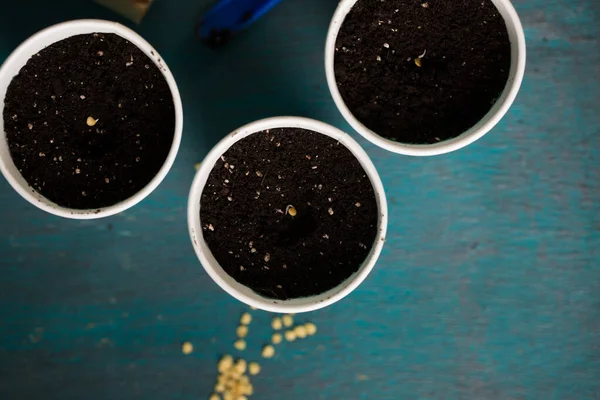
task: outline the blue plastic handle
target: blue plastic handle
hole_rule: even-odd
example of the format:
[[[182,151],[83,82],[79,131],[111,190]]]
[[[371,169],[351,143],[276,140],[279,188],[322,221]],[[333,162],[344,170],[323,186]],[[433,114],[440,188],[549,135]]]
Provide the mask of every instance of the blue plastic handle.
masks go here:
[[[203,41],[212,46],[216,46],[225,42],[231,37],[249,26],[270,10],[282,0],[220,0],[204,14],[203,18],[198,27],[198,35]]]

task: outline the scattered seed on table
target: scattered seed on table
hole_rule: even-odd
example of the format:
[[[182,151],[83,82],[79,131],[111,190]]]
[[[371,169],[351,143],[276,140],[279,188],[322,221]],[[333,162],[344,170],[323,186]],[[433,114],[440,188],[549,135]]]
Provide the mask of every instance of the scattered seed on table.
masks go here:
[[[282,329],[282,322],[280,318],[278,317],[276,317],[272,319],[271,325],[274,330],[278,330]]]
[[[275,352],[275,350],[273,346],[271,345],[267,345],[263,348],[262,352],[262,356],[265,358],[271,358],[274,356]]]
[[[193,351],[193,345],[189,342],[184,342],[182,345],[182,352],[184,355],[188,355],[192,353]]]
[[[243,313],[240,320],[241,324],[245,325],[249,325],[250,324],[252,320],[252,316],[249,313],[245,312],[247,313]]]
[[[292,330],[287,330],[284,335],[286,340],[290,342],[296,340],[296,333]]]
[[[292,326],[293,322],[293,318],[291,315],[287,314],[286,314],[282,316],[282,320],[283,324],[285,327],[289,327]]]
[[[282,341],[282,335],[279,333],[274,333],[271,340],[273,344],[280,344]]]
[[[317,330],[317,328],[315,324],[309,322],[304,325],[306,330],[306,333],[310,336],[316,334]]]
[[[256,375],[260,373],[261,368],[259,364],[255,362],[251,362],[248,366],[249,370],[249,373],[252,375]]]
[[[245,325],[239,325],[236,331],[238,337],[240,338],[244,338],[247,336],[248,332],[248,327]]]
[[[307,334],[307,332],[305,326],[301,325],[299,325],[294,328],[295,335],[296,333],[297,338],[302,339],[306,338]]]
[[[234,367],[236,371],[242,374],[246,371],[247,367],[247,362],[243,359],[239,359],[236,363]]]
[[[234,342],[234,346],[237,350],[242,351],[246,349],[246,343],[243,339],[239,339]]]
[[[229,355],[224,355],[219,362],[218,366],[218,370],[221,374],[229,370],[233,365],[233,357]]]

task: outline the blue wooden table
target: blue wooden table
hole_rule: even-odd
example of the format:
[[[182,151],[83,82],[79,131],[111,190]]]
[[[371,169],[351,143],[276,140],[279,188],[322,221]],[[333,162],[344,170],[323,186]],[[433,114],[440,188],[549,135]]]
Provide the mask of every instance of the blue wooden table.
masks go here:
[[[390,204],[389,237],[382,256],[371,276],[347,299],[327,309],[297,318],[314,321],[320,329],[316,337],[280,346],[274,359],[262,362],[262,373],[253,379],[256,399],[474,399],[479,400],[600,399],[600,0],[516,0],[515,4],[524,24],[528,46],[528,66],[520,95],[502,122],[482,140],[459,152],[433,158],[408,158],[387,153],[358,138],[381,173]],[[235,327],[244,306],[229,297],[209,279],[195,257],[186,231],[186,201],[194,167],[221,137],[242,124],[263,117],[286,114],[314,117],[351,131],[336,110],[327,89],[323,65],[325,31],[338,0],[286,0],[245,34],[218,51],[209,50],[194,39],[193,28],[205,0],[156,1],[143,23],[135,28],[163,54],[179,83],[185,110],[184,140],[174,167],[160,188],[131,211],[101,221],[68,221],[44,214],[21,199],[3,179],[0,188],[0,399],[116,400],[137,398],[193,400],[207,398],[215,382],[218,355],[232,351]],[[33,32],[59,21],[86,17],[119,19],[109,11],[83,0],[21,0],[0,10],[0,61]],[[269,332],[267,313],[254,312],[245,358],[256,358]],[[186,357],[180,352],[183,340],[193,342],[196,351]]]

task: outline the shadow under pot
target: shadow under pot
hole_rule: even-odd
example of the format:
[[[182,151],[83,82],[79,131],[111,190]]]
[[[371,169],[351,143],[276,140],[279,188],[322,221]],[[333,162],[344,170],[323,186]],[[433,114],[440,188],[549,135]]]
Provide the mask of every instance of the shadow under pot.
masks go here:
[[[376,261],[383,244],[387,220],[387,208],[381,182],[367,155],[349,136],[326,124],[301,118],[288,117],[259,121],[242,128],[230,135],[213,150],[202,164],[192,187],[188,215],[192,240],[202,263],[213,279],[233,296],[254,307],[275,312],[300,312],[321,308],[338,300],[354,289],[366,276]]]
[[[410,1],[390,0],[386,1],[342,0],[333,18],[328,35],[326,51],[326,68],[328,83],[337,106],[348,122],[367,139],[388,150],[407,155],[424,156],[445,153],[466,146],[485,134],[501,119],[515,98],[522,80],[525,64],[525,42],[523,30],[517,14],[508,0]]]
[[[138,34],[118,24],[102,21],[80,20],[54,26],[33,36],[12,54],[0,70],[0,94],[3,99],[0,148],[2,172],[14,188],[29,201],[48,212],[71,218],[99,218],[119,212],[136,204],[158,185],[170,168],[177,152],[181,135],[181,103],[178,91],[172,76],[156,52]]]

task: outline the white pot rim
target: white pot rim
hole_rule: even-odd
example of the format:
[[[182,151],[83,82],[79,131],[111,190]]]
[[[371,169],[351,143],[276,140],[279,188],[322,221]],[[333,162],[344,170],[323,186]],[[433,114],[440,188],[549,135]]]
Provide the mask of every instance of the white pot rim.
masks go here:
[[[312,311],[331,305],[346,296],[362,283],[374,266],[382,250],[387,230],[388,210],[383,185],[375,167],[366,153],[349,135],[334,127],[319,121],[298,117],[274,117],[253,122],[234,131],[224,138],[208,153],[197,172],[191,187],[188,203],[188,227],[194,249],[202,265],[211,278],[224,290],[238,300],[252,307],[276,313],[296,313]],[[254,133],[266,130],[266,129],[287,128],[301,128],[324,134],[337,140],[353,153],[363,167],[373,186],[379,210],[378,233],[368,256],[358,271],[338,286],[320,295],[283,301],[264,297],[236,281],[225,272],[215,259],[203,238],[203,231],[200,219],[200,203],[201,195],[209,175],[218,159],[236,142]]]
[[[175,80],[165,62],[156,50],[136,32],[118,23],[102,20],[84,19],[60,23],[49,27],[33,35],[16,48],[5,61],[0,68],[0,170],[9,183],[22,197],[35,206],[51,214],[66,218],[77,219],[93,219],[105,217],[119,213],[133,206],[145,198],[160,184],[171,168],[176,157],[180,145],[183,126],[183,115],[181,97]],[[170,150],[162,166],[154,178],[143,188],[131,197],[117,204],[103,208],[87,210],[75,209],[60,206],[41,195],[27,183],[13,163],[6,140],[3,122],[1,118],[7,88],[13,78],[33,55],[48,46],[63,39],[80,34],[96,33],[95,32],[116,34],[126,39],[143,51],[154,63],[162,73],[170,88],[174,103],[175,119],[174,135]]]
[[[516,97],[523,79],[526,61],[526,47],[524,31],[517,13],[512,4],[509,0],[491,0],[498,9],[505,21],[511,45],[511,66],[507,83],[501,95],[486,115],[475,125],[455,138],[433,144],[407,144],[394,141],[384,138],[366,127],[352,114],[343,100],[338,88],[335,76],[334,67],[335,47],[338,34],[347,14],[358,0],[341,0],[335,12],[328,31],[325,52],[325,66],[328,86],[335,103],[341,113],[348,123],[361,135],[376,145],[389,151],[410,156],[429,156],[438,155],[454,151],[469,145],[483,136],[497,124],[509,109]]]

